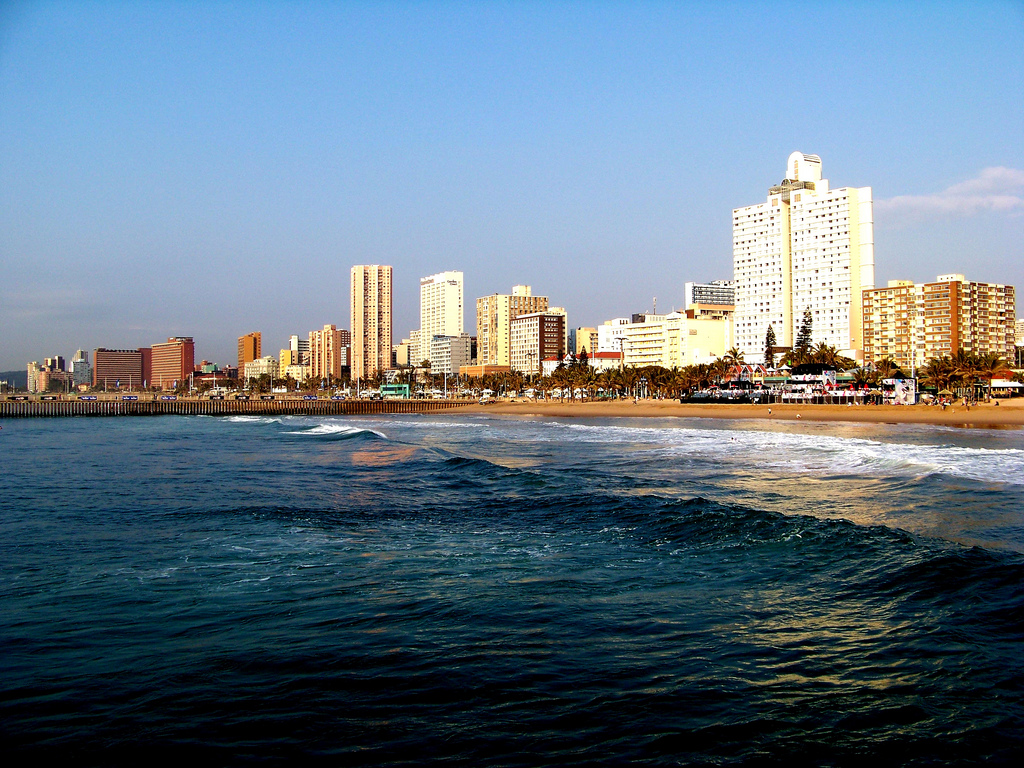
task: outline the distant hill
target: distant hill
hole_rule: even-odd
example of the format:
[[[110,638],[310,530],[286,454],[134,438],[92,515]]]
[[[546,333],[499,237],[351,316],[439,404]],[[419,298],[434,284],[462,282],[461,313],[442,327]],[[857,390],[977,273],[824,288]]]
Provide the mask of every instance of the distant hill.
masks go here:
[[[6,381],[16,388],[25,389],[27,386],[27,369],[22,370],[4,371],[0,371],[0,381]]]

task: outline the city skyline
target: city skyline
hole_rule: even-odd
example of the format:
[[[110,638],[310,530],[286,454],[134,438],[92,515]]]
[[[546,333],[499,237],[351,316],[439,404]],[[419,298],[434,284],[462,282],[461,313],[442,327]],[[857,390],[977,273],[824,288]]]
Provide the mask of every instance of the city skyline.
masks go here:
[[[240,334],[260,328],[272,350],[293,334],[349,321],[348,271],[354,263],[393,265],[395,338],[419,327],[419,279],[449,269],[464,270],[466,302],[526,283],[567,309],[571,327],[592,326],[631,312],[682,307],[684,282],[732,279],[731,210],[763,199],[765,186],[779,182],[779,160],[795,150],[820,155],[835,184],[874,189],[875,286],[897,278],[924,283],[951,271],[984,282],[1024,285],[1024,103],[1024,11],[1018,2],[905,6],[883,3],[834,8],[710,4],[430,6],[243,4],[169,6],[25,4],[4,10],[0,31],[0,248],[7,273],[0,294],[0,371],[80,348],[138,348],[182,335],[196,338],[196,358],[230,363]],[[786,51],[793,27],[804,29],[798,52]]]

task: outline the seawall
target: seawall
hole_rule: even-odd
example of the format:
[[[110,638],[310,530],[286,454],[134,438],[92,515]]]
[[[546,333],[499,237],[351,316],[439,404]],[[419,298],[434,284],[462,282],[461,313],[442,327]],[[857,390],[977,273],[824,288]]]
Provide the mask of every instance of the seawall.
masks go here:
[[[372,400],[350,399],[345,400],[284,398],[271,400],[201,399],[181,399],[171,400],[134,400],[112,399],[82,400],[78,399],[44,400],[0,400],[0,418],[41,417],[71,417],[189,415],[229,416],[234,415],[299,415],[322,416],[375,414],[428,413],[466,406],[474,402],[470,400]]]

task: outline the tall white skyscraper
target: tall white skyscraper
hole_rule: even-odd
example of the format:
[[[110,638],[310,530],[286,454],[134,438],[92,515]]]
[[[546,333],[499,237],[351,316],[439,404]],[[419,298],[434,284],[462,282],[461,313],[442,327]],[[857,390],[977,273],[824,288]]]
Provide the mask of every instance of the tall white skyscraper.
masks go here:
[[[434,360],[430,358],[431,343],[434,336],[460,336],[464,329],[464,304],[463,271],[446,271],[420,279],[420,321],[419,350],[415,359],[417,364],[426,359]]]
[[[766,202],[733,210],[734,283],[735,287],[735,338],[737,347],[752,359],[762,357],[768,326],[773,326],[778,346],[792,346],[805,309],[810,309],[813,317],[813,342],[834,345],[842,354],[862,360],[863,354],[861,290],[874,288],[873,212],[871,187],[830,189],[828,180],[821,177],[821,158],[794,151],[788,159],[786,179],[770,188]]]

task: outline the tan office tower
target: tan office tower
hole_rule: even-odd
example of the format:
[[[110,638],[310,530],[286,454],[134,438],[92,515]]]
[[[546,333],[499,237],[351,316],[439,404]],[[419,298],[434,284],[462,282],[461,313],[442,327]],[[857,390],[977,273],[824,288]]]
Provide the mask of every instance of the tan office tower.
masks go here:
[[[519,285],[513,287],[511,295],[494,294],[477,299],[478,363],[482,365],[494,365],[511,366],[511,322],[518,316],[529,313],[544,312],[548,311],[548,298],[544,296],[533,296],[530,285]]]
[[[238,363],[239,377],[243,373],[245,364],[262,357],[261,332],[252,332],[238,338]]]
[[[787,160],[787,177],[778,185],[770,188],[766,202],[733,210],[733,231],[736,346],[750,358],[762,357],[768,326],[772,326],[779,346],[792,347],[805,309],[812,310],[814,344],[823,342],[856,359],[864,357],[861,330],[862,290],[874,288],[873,211],[871,187],[830,189],[828,180],[821,177],[821,158],[794,151]]]
[[[358,265],[351,269],[351,376],[353,380],[372,378],[377,372],[390,369],[392,356],[392,266]]]

